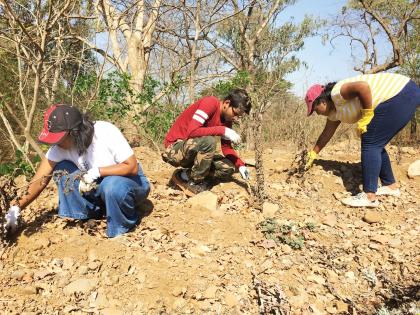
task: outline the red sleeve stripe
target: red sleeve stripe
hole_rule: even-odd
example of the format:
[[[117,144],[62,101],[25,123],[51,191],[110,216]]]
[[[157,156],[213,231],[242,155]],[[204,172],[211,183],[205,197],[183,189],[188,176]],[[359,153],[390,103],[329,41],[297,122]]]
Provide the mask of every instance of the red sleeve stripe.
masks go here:
[[[199,123],[203,124],[205,123],[205,119],[204,119],[201,117],[195,114],[194,114],[192,118],[199,122]]]
[[[197,109],[195,113],[195,114],[200,116],[206,120],[209,118],[208,114],[203,111],[204,110]]]

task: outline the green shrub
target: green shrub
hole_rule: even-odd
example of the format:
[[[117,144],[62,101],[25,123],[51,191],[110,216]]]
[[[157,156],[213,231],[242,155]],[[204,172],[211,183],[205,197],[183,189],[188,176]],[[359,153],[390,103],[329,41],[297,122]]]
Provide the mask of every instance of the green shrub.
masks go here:
[[[15,158],[14,162],[0,164],[0,176],[11,174],[16,175],[14,176],[20,175],[24,175],[28,177],[32,177],[35,173],[31,166],[25,158],[23,153],[18,149],[15,154]],[[41,160],[38,154],[30,160],[34,166],[37,166]]]

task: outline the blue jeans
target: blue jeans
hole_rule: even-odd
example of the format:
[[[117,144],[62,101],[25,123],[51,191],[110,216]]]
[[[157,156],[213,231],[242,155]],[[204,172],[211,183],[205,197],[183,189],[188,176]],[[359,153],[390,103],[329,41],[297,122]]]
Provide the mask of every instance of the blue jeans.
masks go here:
[[[405,87],[394,97],[378,105],[374,111],[374,116],[367,128],[367,132],[362,135],[361,148],[361,157],[363,181],[363,191],[376,193],[378,184],[378,178],[380,178],[382,185],[389,185],[395,183],[395,179],[393,174],[389,157],[384,147],[411,119],[415,113],[416,109],[420,104],[420,89],[413,81],[409,81]]]
[[[80,219],[101,218],[106,214],[107,226],[107,237],[113,237],[125,233],[132,229],[138,223],[140,216],[138,205],[147,198],[150,190],[150,186],[148,181],[144,174],[140,165],[136,176],[107,176],[100,179],[97,189],[82,195],[78,191],[80,171],[76,165],[70,161],[67,160],[57,163],[54,169],[54,180],[58,187],[59,199],[58,216]],[[59,176],[57,171],[64,171],[69,174]]]

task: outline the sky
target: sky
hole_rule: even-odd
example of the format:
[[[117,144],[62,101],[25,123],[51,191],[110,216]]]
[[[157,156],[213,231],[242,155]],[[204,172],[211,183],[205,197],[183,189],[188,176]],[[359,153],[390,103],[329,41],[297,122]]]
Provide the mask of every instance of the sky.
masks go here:
[[[334,42],[334,47],[328,42],[323,45],[321,35],[305,39],[305,44],[302,50],[297,53],[297,57],[302,61],[306,63],[307,67],[301,66],[299,70],[287,75],[286,79],[293,83],[292,92],[299,97],[304,97],[307,89],[313,84],[318,83],[323,84],[329,82],[336,81],[360,74],[352,69],[357,64],[351,55],[349,41],[345,39],[336,39]],[[297,0],[295,4],[285,9],[278,17],[279,24],[292,18],[295,23],[300,23],[307,14],[315,18],[327,19],[338,14],[347,2],[347,0]],[[106,37],[103,33],[97,36],[99,46],[105,49]],[[389,52],[389,48],[384,44],[379,47],[385,57]]]
[[[308,68],[302,67],[297,71],[287,76],[287,79],[294,84],[292,92],[298,96],[304,96],[308,87],[316,83],[325,83],[335,81],[359,74],[353,70],[355,63],[351,56],[349,42],[343,39],[334,41],[334,48],[328,43],[322,45],[321,36],[306,39],[303,50],[297,55],[301,61],[306,62]],[[342,7],[346,4],[347,0],[298,0],[295,5],[285,9],[280,16],[281,19],[286,19],[293,16],[296,23],[300,22],[304,18],[305,14],[326,19],[330,16],[335,15],[340,12]]]

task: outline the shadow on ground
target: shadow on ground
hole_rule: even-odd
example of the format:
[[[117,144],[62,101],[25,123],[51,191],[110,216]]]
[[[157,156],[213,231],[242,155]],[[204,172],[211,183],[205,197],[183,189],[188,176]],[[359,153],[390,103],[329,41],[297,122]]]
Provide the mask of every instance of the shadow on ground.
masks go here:
[[[315,160],[314,164],[322,167],[324,171],[331,171],[334,175],[339,177],[342,179],[345,189],[353,194],[360,192],[359,186],[362,182],[361,163],[359,162],[356,163],[344,162],[333,160],[323,160],[317,159],[319,160]]]

